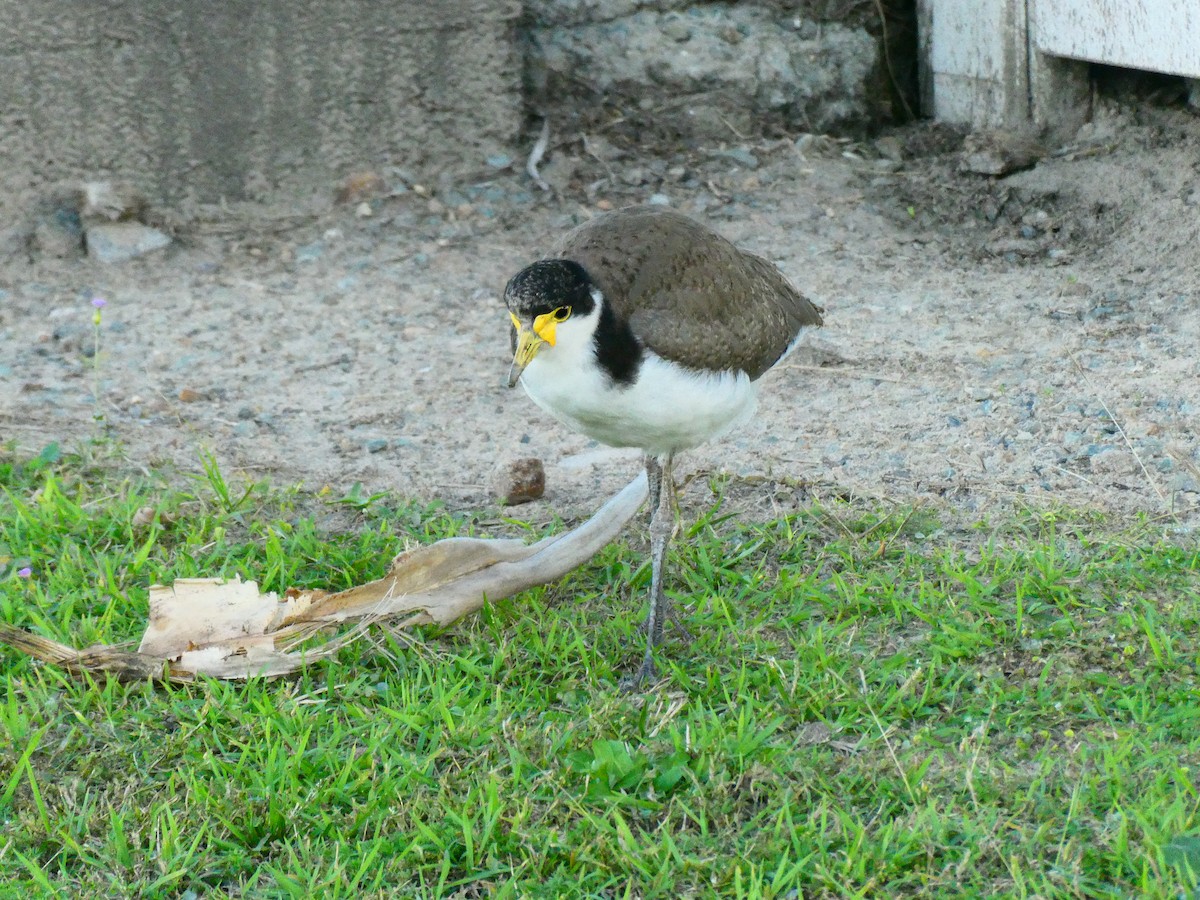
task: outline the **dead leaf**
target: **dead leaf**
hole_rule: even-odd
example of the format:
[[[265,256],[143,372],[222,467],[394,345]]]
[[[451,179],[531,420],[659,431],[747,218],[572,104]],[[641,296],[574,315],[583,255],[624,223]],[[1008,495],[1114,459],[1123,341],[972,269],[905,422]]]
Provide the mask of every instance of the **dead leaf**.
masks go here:
[[[830,743],[832,736],[832,732],[826,724],[820,721],[807,723],[801,728],[797,736],[797,744],[802,746],[816,745]]]
[[[274,593],[261,594],[255,582],[212,578],[178,579],[172,586],[151,586],[149,621],[137,653],[130,653],[114,645],[79,650],[0,624],[0,642],[75,673],[108,673],[122,680],[189,681],[200,675],[229,680],[290,674],[360,638],[369,624],[384,623],[394,629],[430,623],[445,626],[481,608],[486,600],[497,600],[558,579],[588,560],[615,538],[648,496],[644,473],[619,492],[588,520],[566,534],[548,537],[529,545],[510,539],[451,538],[400,553],[384,578],[340,592],[288,589],[282,600]],[[313,634],[333,628],[336,635],[319,646],[302,646]]]

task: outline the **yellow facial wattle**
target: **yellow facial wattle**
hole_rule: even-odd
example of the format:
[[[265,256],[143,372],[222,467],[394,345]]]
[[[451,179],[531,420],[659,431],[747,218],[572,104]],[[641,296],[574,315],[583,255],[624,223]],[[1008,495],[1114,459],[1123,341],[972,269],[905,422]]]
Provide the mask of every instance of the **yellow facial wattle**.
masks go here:
[[[556,329],[559,319],[557,319],[554,313],[546,313],[538,316],[534,319],[533,326],[533,331],[544,341],[551,346],[554,346],[556,342]]]

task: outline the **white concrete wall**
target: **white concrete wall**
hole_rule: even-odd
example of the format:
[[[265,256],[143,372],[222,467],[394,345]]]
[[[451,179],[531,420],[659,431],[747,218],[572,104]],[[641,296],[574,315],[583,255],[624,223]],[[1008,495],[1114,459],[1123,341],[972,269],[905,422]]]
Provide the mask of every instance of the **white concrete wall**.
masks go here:
[[[936,119],[988,128],[1026,115],[1025,0],[919,0],[919,25],[923,33],[922,43],[926,50],[923,75],[923,98]]]
[[[1124,67],[1174,74],[1195,78],[1200,77],[1200,1],[1187,0],[1029,0],[1032,23],[1030,33],[1038,50],[1048,54]]]
[[[1200,78],[1200,0],[918,0],[922,74],[922,97],[925,109],[939,119],[981,128],[1032,123],[1070,128],[1086,120],[1090,109],[1086,61]]]

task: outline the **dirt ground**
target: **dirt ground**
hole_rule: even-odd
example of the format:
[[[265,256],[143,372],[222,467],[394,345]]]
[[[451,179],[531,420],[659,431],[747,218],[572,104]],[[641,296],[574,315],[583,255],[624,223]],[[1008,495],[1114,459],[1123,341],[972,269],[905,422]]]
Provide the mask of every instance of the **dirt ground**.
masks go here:
[[[1200,523],[1200,123],[1184,110],[1107,104],[1073,141],[1052,145],[1036,167],[1000,179],[957,171],[960,141],[946,130],[925,123],[861,144],[811,137],[653,157],[632,155],[601,134],[561,141],[542,168],[554,191],[539,191],[523,172],[524,160],[498,160],[471,183],[414,186],[399,170],[383,171],[391,192],[364,207],[334,203],[331,184],[316,205],[189,210],[174,249],[116,267],[81,260],[9,259],[0,270],[0,438],[35,452],[50,441],[75,442],[108,432],[134,466],[197,471],[201,452],[212,451],[226,472],[344,493],[353,485],[443,501],[454,510],[491,507],[489,476],[500,460],[537,455],[547,464],[547,496],[515,514],[538,521],[576,517],[597,505],[638,471],[636,455],[601,447],[571,433],[503,384],[509,361],[502,286],[558,233],[602,207],[665,201],[776,263],[827,312],[827,326],[762,382],[759,415],[739,433],[681,458],[678,471],[733,474],[745,515],[766,516],[818,498],[853,496],[957,511],[970,520],[1013,505],[1147,513],[1186,533]],[[105,297],[98,356],[94,355],[91,299]],[[697,479],[690,500],[705,503],[707,480]]]

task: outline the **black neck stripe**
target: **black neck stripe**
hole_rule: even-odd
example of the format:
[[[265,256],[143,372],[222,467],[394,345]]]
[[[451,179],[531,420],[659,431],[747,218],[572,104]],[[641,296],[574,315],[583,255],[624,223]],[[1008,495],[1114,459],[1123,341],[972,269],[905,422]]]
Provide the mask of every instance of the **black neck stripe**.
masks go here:
[[[597,362],[613,381],[618,384],[628,385],[635,382],[644,356],[642,346],[632,331],[627,321],[617,316],[607,302],[601,301],[600,314],[594,338]]]

